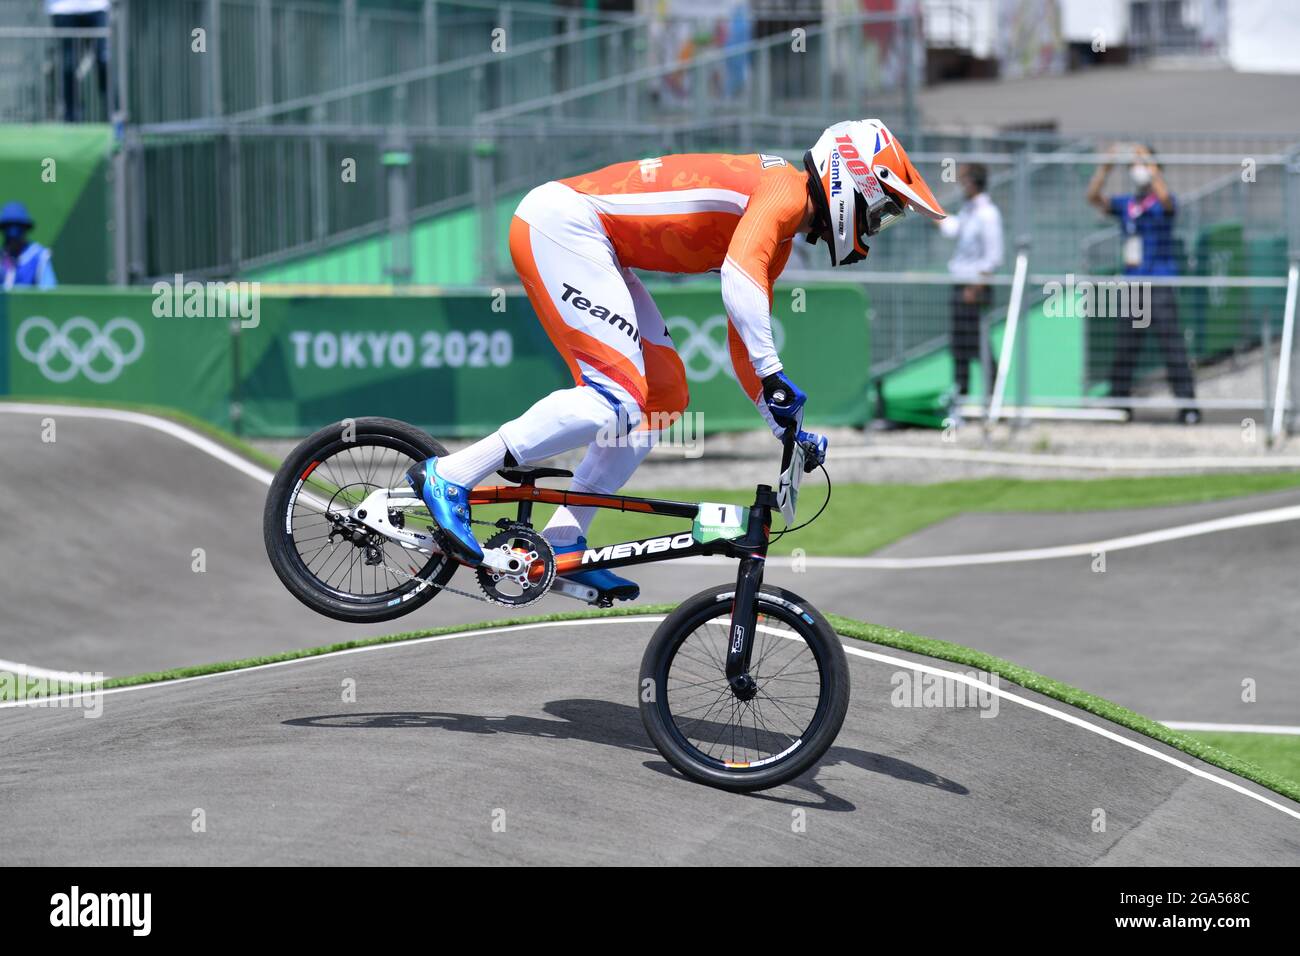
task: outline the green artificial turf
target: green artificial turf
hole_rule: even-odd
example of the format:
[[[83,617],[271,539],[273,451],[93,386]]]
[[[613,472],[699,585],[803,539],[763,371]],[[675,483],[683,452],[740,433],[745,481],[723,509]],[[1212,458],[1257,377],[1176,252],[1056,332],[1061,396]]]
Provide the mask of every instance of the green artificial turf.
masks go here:
[[[835,484],[827,510],[812,524],[773,543],[772,554],[788,554],[796,547],[820,556],[862,556],[944,519],[971,512],[1076,512],[1189,504],[1300,487],[1300,472],[1254,473],[1064,480],[976,479],[925,485],[883,484]],[[690,527],[681,520],[601,509],[593,523],[589,540],[601,544],[645,537]],[[624,494],[692,501],[710,501],[741,504],[752,502],[754,491],[714,488],[660,488],[642,492],[626,490]],[[825,500],[824,483],[810,475],[800,493],[798,522],[810,519]],[[475,517],[491,520],[513,513],[507,506],[475,507]],[[543,526],[552,509],[539,505],[534,512],[534,525]]]
[[[1185,731],[1185,735],[1228,753],[1234,754],[1263,769],[1293,782],[1300,789],[1300,735],[1290,735],[1259,733],[1237,733]]]

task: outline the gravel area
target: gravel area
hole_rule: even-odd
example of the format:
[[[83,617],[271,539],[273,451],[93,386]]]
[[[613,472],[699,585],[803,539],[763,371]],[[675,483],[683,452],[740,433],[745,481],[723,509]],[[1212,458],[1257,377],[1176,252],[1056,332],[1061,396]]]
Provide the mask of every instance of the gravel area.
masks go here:
[[[1300,467],[1300,438],[1272,452],[1265,446],[1263,426],[1256,426],[1253,435],[1238,422],[1206,423],[1194,426],[1139,421],[1127,423],[1038,422],[1013,431],[1003,424],[986,436],[978,423],[947,433],[929,429],[863,430],[843,428],[827,430],[831,442],[830,471],[836,482],[929,483],[981,477],[1088,478],[1216,471],[1256,470],[1261,466],[1280,469]],[[688,457],[685,449],[655,448],[630,482],[637,489],[676,486],[699,487],[739,487],[775,481],[780,449],[767,430],[707,436],[699,447],[700,457]],[[257,440],[252,443],[273,455],[284,456],[295,442],[285,440]],[[581,458],[581,450],[557,457],[551,464],[572,470]],[[467,440],[443,440],[452,451],[467,445]],[[1115,468],[1078,467],[1110,462]]]

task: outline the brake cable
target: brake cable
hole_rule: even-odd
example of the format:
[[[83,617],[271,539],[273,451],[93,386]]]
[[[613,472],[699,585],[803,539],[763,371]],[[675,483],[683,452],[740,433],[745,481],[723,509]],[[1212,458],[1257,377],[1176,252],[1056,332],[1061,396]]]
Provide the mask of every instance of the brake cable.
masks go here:
[[[831,498],[832,484],[829,474],[825,468],[824,463],[819,462],[818,467],[824,474],[826,480],[827,496],[819,509],[813,516],[802,523],[784,528],[767,541],[769,546],[785,534],[789,532],[796,531],[806,527],[816,521],[825,510]]]

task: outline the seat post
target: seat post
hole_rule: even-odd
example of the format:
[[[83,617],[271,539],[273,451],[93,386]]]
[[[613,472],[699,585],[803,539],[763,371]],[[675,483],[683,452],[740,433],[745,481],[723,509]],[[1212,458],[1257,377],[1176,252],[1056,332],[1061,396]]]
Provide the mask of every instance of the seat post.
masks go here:
[[[517,522],[524,524],[530,524],[533,506],[533,502],[531,498],[520,499],[518,504],[517,515]],[[522,478],[520,482],[520,486],[532,488],[536,485],[533,476],[529,475]]]

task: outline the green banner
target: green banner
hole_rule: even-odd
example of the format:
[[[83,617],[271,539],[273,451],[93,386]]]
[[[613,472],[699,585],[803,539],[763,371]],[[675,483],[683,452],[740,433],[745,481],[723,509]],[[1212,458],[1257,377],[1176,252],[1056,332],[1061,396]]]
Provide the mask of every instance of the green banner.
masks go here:
[[[239,345],[243,429],[253,435],[296,435],[345,417],[383,415],[408,420],[438,435],[482,435],[524,412],[541,395],[571,385],[571,377],[524,297],[483,293],[422,297],[331,297],[263,298],[259,327],[241,331]],[[810,423],[856,425],[867,421],[868,332],[865,294],[847,286],[803,290],[778,288],[774,336],[791,377],[813,386],[807,418]],[[761,427],[761,420],[734,380],[727,344],[726,321],[718,289],[702,287],[662,287],[652,290],[684,363],[691,396],[689,411],[702,413],[702,427],[709,431]]]
[[[793,287],[779,284],[774,295],[773,335],[786,372],[811,394],[805,413],[808,424],[835,425],[862,425],[869,420],[869,336],[866,295],[860,288],[848,286]],[[762,424],[753,405],[736,383],[727,345],[727,321],[719,289],[712,283],[689,286],[651,288],[685,368],[690,392],[689,411],[702,413],[705,431],[748,429]]]
[[[345,417],[373,415],[404,419],[445,437],[486,434],[521,413],[546,393],[572,384],[567,369],[523,295],[487,292],[440,295],[342,296],[257,295],[255,317],[233,322],[234,308],[217,313],[212,302],[164,287],[162,291],[82,289],[13,293],[3,299],[4,350],[0,352],[0,394],[171,406],[251,436],[296,436]],[[861,425],[868,417],[869,342],[865,293],[850,286],[777,289],[774,337],[789,374],[811,391],[806,420],[811,424]],[[686,369],[692,411],[705,432],[763,427],[761,418],[735,382],[727,344],[727,325],[718,288],[711,284],[659,287],[653,291]]]
[[[154,312],[155,296],[148,290],[114,290],[81,288],[52,291],[15,291],[4,296],[5,349],[0,354],[4,368],[0,381],[6,394],[27,398],[48,397],[169,406],[221,425],[228,425],[233,366],[229,320],[217,318],[158,318]]]
[[[485,293],[426,297],[263,297],[259,326],[239,332],[240,395],[244,431],[256,435],[297,435],[346,417],[374,415],[403,419],[443,435],[485,434],[529,407],[538,397],[572,382],[525,298]]]

